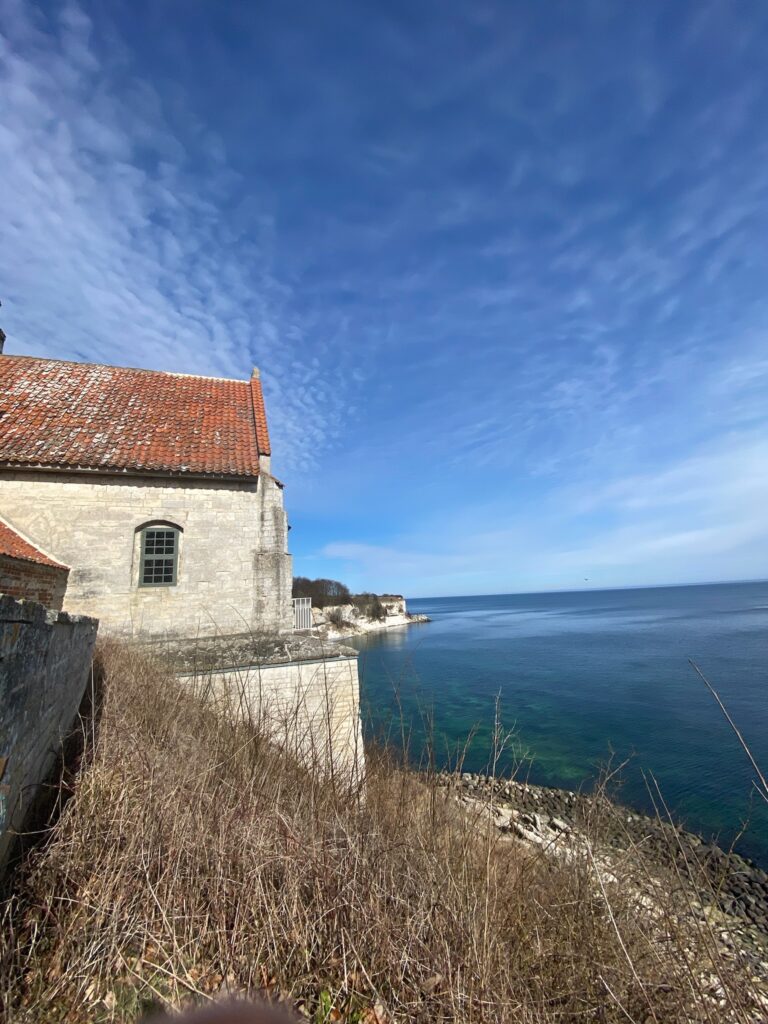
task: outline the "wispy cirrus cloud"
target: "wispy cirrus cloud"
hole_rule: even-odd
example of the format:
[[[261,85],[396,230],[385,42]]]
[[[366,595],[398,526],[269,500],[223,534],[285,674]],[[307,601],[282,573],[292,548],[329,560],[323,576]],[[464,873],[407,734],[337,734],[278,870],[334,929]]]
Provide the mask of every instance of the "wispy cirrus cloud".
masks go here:
[[[559,487],[535,502],[525,499],[499,501],[448,511],[425,530],[398,535],[386,546],[338,539],[322,548],[322,557],[356,579],[380,579],[384,589],[399,585],[414,594],[497,593],[502,580],[510,590],[559,589],[708,581],[732,573],[744,579],[768,576],[768,522],[763,511],[768,507],[768,442],[761,432],[732,435],[700,450],[666,468],[644,474],[621,475],[592,486]]]
[[[3,0],[0,21],[0,162],[3,168],[0,208],[4,240],[0,284],[10,351],[225,376],[248,376],[254,363],[264,367],[278,465],[290,469],[309,468],[339,434],[344,402],[346,353],[340,348],[319,355],[308,345],[306,325],[293,306],[292,288],[274,273],[272,255],[274,224],[268,201],[250,193],[247,217],[240,219],[231,207],[243,201],[244,182],[228,166],[225,143],[212,130],[199,128],[191,111],[167,113],[162,95],[140,75],[133,56],[116,33],[97,47],[91,18],[74,2],[45,17],[32,4]]]
[[[447,4],[439,19],[428,5],[414,5],[407,16],[375,3],[259,5],[49,3],[46,8],[0,0],[3,104],[0,108],[1,214],[6,234],[0,284],[10,350],[242,376],[257,362],[265,373],[278,471],[286,477],[300,569],[325,573],[341,566],[363,587],[493,590],[578,583],[593,563],[612,581],[697,577],[745,573],[761,490],[752,485],[761,432],[768,430],[768,249],[768,183],[767,9],[753,3],[736,15],[725,0],[635,5],[617,17],[615,3]]]

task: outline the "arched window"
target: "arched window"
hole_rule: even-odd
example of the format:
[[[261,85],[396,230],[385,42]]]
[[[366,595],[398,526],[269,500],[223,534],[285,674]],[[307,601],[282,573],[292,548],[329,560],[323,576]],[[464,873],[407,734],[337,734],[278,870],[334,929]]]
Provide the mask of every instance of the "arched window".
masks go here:
[[[140,552],[139,587],[175,586],[177,582],[180,529],[170,523],[159,522],[148,524],[140,528]]]

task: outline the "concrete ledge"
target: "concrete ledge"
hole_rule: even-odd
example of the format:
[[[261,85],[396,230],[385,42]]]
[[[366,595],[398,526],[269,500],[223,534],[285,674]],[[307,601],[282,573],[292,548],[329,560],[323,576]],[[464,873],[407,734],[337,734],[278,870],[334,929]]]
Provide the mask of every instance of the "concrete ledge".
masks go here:
[[[201,678],[211,674],[221,675],[232,674],[238,675],[258,673],[274,668],[292,668],[296,667],[307,668],[314,666],[333,664],[340,664],[346,661],[356,661],[359,653],[353,650],[350,654],[342,654],[327,658],[311,658],[292,661],[283,661],[249,665],[230,665],[211,670],[182,673],[177,673],[177,678],[183,681],[188,681]]]
[[[313,661],[328,661],[340,658],[357,658],[358,652],[352,648],[316,637],[303,635],[248,632],[244,633],[169,640],[143,641],[140,645],[163,659],[180,675],[186,675],[217,670],[221,671],[248,666],[261,666]]]

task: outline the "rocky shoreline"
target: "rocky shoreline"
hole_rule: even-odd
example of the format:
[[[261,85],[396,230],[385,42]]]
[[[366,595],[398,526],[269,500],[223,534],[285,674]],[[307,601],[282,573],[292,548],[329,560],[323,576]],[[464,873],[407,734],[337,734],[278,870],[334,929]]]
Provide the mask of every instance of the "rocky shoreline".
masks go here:
[[[728,852],[675,824],[647,816],[598,795],[582,794],[505,779],[493,779],[482,774],[439,775],[441,785],[456,785],[460,801],[490,804],[497,828],[530,845],[557,851],[588,835],[599,835],[602,848],[618,853],[634,848],[642,850],[646,859],[671,881],[680,880],[694,891],[703,915],[721,930],[726,947],[736,932],[739,942],[760,951],[760,963],[768,952],[768,872],[734,852]]]
[[[337,630],[332,626],[317,627],[316,632],[325,639],[334,642],[358,636],[362,636],[372,632],[380,632],[399,627],[431,622],[430,618],[423,614],[413,614],[409,613],[401,618],[393,616],[381,621],[373,620],[358,621],[353,624],[347,623]]]
[[[405,598],[401,595],[383,595],[377,598],[376,614],[372,616],[370,607],[358,602],[339,605],[328,605],[322,608],[312,608],[313,632],[326,640],[335,641],[412,624],[427,623],[431,621],[427,615],[408,611]]]

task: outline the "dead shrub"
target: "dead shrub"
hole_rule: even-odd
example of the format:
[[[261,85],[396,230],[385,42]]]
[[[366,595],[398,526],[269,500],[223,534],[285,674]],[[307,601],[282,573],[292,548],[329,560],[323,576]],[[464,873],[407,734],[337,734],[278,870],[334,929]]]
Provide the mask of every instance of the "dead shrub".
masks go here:
[[[595,820],[588,854],[564,860],[519,845],[488,825],[486,812],[459,812],[454,791],[431,775],[406,772],[384,750],[370,754],[365,788],[304,769],[276,749],[251,721],[228,722],[183,689],[165,669],[136,651],[113,643],[104,649],[105,699],[96,746],[47,845],[30,856],[17,880],[16,894],[4,904],[0,953],[5,1017],[12,1022],[134,1020],[141,1011],[236,994],[283,999],[312,1020],[380,1024],[385,1021],[644,1022],[751,1020],[751,994],[743,973],[721,959],[709,935],[689,926],[672,902],[644,915],[637,895],[654,877],[640,850],[626,856],[620,879],[601,867],[600,821]]]

